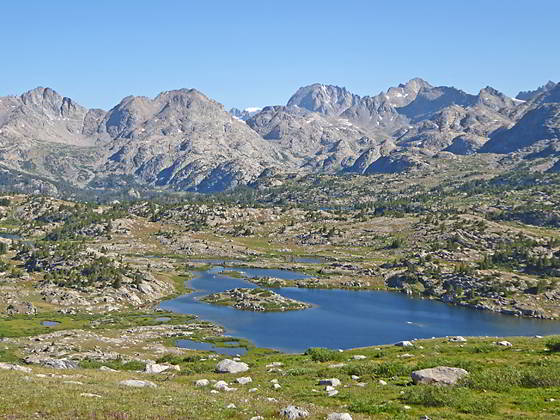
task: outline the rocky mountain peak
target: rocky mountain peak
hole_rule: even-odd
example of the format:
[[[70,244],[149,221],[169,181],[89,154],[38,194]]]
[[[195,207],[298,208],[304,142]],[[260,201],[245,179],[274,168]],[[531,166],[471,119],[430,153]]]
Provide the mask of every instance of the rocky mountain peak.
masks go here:
[[[506,108],[513,108],[518,104],[515,100],[506,95],[492,87],[488,86],[482,89],[481,89],[478,95],[478,99],[477,104],[486,106],[491,108],[496,111]]]
[[[296,92],[288,101],[287,106],[296,106],[307,109],[312,112],[318,112],[327,115],[339,115],[347,109],[361,100],[360,96],[348,92],[346,88],[332,85],[325,85],[316,83],[311,85],[300,88]]]
[[[384,97],[393,107],[403,107],[415,100],[417,95],[420,90],[433,88],[434,87],[421,78],[414,78],[403,84],[399,84],[399,86],[389,88],[386,93],[381,92],[378,96]]]
[[[62,96],[52,89],[48,88],[38,87],[21,95],[20,98],[22,103],[27,109],[42,113],[47,116],[52,118],[69,117],[75,116],[76,113],[80,114],[84,114],[87,110],[69,98]]]

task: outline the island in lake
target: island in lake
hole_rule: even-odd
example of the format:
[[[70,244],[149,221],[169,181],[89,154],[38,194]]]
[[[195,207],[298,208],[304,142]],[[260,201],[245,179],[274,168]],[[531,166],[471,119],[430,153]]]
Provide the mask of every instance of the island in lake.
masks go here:
[[[233,307],[235,309],[258,312],[279,312],[308,309],[311,305],[297,300],[285,297],[270,290],[259,288],[236,288],[234,289],[209,295],[200,299],[204,302]]]

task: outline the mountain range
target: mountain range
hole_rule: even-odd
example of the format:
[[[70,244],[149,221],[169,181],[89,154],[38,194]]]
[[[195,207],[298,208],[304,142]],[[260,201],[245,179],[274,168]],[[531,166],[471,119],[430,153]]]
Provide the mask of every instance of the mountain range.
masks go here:
[[[51,192],[63,185],[82,190],[103,190],[126,189],[139,186],[144,188],[215,192],[246,184],[269,173],[352,173],[365,174],[402,171],[430,165],[430,157],[446,152],[457,155],[484,153],[530,156],[540,153],[550,158],[550,170],[558,170],[560,154],[560,83],[549,82],[533,91],[522,92],[513,99],[489,86],[474,95],[453,87],[433,86],[419,77],[373,96],[360,96],[338,86],[315,84],[299,88],[284,105],[226,111],[222,105],[194,89],[183,89],[163,92],[154,98],[128,96],[110,110],[88,109],[48,88],[39,87],[21,95],[0,98],[0,183],[6,188]]]

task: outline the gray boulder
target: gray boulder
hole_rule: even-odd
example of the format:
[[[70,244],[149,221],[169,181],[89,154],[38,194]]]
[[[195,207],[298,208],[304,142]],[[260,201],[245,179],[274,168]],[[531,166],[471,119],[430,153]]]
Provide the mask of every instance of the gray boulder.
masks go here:
[[[25,357],[24,362],[28,364],[38,364],[44,367],[52,368],[57,369],[74,369],[78,368],[78,363],[72,360],[66,359],[57,359],[51,358],[45,357],[47,358],[36,356],[30,356],[26,358]]]
[[[350,414],[348,413],[332,413],[327,416],[327,420],[352,420],[352,418]]]
[[[233,360],[229,359],[224,359],[217,364],[216,369],[217,373],[240,373],[248,371],[250,367],[246,363],[242,362],[237,362]]]
[[[319,381],[319,385],[330,386],[335,387],[340,385],[341,383],[341,381],[339,379],[335,378],[331,378],[329,379],[323,379]]]
[[[400,341],[394,344],[395,346],[406,347],[411,347],[414,345],[409,341]]]
[[[124,386],[140,388],[148,387],[151,388],[155,388],[156,384],[152,382],[148,381],[136,380],[124,380],[119,382],[120,385]]]
[[[195,382],[195,386],[198,387],[203,387],[208,386],[210,382],[209,381],[208,379],[200,379]]]
[[[440,366],[437,367],[419,370],[412,372],[411,377],[415,384],[430,384],[453,385],[459,380],[469,374],[466,370],[459,368]]]
[[[290,420],[294,420],[307,417],[309,416],[309,412],[306,410],[302,408],[290,405],[280,411],[280,415]]]

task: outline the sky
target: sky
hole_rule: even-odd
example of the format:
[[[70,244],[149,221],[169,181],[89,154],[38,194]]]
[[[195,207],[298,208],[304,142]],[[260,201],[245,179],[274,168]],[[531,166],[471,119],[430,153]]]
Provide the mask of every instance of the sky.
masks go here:
[[[520,90],[534,89],[549,80],[560,81],[560,0],[416,0],[406,1],[346,0],[218,1],[70,0],[19,0],[0,2],[0,96],[17,95],[38,86],[49,87],[87,107],[110,109],[128,95],[156,96],[161,91],[183,88],[196,88],[229,108],[284,104],[299,87],[314,83],[336,84],[360,95],[373,95],[415,77],[421,77],[434,85],[451,85],[473,94],[488,85],[514,97]]]

